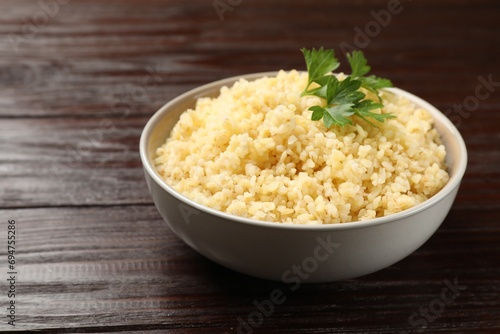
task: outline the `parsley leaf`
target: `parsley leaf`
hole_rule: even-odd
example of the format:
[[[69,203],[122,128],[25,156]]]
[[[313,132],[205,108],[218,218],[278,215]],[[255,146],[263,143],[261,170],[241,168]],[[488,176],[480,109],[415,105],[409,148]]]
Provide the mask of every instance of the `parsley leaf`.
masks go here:
[[[322,48],[309,50],[303,48],[301,50],[305,58],[309,76],[307,85],[301,95],[313,95],[326,100],[326,107],[316,106],[308,108],[313,112],[311,118],[314,122],[323,119],[324,124],[328,129],[333,125],[343,126],[354,124],[349,117],[355,115],[372,125],[369,119],[383,122],[387,119],[396,118],[391,114],[376,113],[372,111],[383,107],[379,93],[379,89],[393,86],[392,82],[387,79],[377,77],[373,75],[365,76],[371,69],[362,51],[355,51],[351,54],[347,54],[347,59],[351,68],[352,74],[341,81],[331,72],[338,67],[339,63],[334,54],[334,50],[326,50]],[[366,95],[359,88],[363,88],[376,94],[378,98],[378,103],[369,99],[365,99]],[[315,83],[319,86],[310,89],[311,83]]]
[[[369,123],[373,125],[367,118],[371,118],[379,122],[384,122],[386,119],[395,118],[395,116],[391,114],[380,114],[371,112],[371,110],[382,108],[383,106],[382,104],[373,102],[372,100],[364,100],[357,104],[355,108],[355,114]]]
[[[328,104],[337,104],[354,103],[365,97],[365,94],[357,90],[361,87],[361,82],[358,80],[352,80],[351,77],[348,77],[342,81],[338,86],[335,92],[335,96],[331,100],[327,100]]]
[[[351,76],[355,78],[362,76],[363,76],[368,73],[371,69],[371,68],[367,63],[367,61],[364,55],[361,51],[353,51],[352,55],[351,53],[346,55],[348,61],[351,68]]]
[[[353,54],[347,54],[347,58],[352,71],[351,76],[361,81],[361,87],[362,87],[374,93],[378,96],[380,92],[377,90],[384,88],[393,86],[391,81],[387,79],[380,78],[373,75],[365,76],[371,69],[362,51],[353,51]]]
[[[337,124],[341,126],[344,126],[348,124],[353,124],[351,120],[348,117],[352,116],[354,114],[355,110],[353,110],[353,108],[354,104],[350,103],[346,104],[344,104],[336,105],[332,107],[325,108],[326,112],[330,115],[336,125]]]
[[[322,86],[324,85],[324,76],[331,73],[334,70],[338,68],[340,64],[335,57],[333,49],[325,50],[322,46],[320,49],[316,49],[308,50],[306,48],[302,48],[301,50],[304,56],[309,76],[308,81],[306,88],[302,95],[309,94],[307,90],[312,83],[315,82]]]
[[[393,86],[392,82],[388,79],[380,78],[373,75],[370,76],[358,78],[362,81],[362,86],[365,87],[369,87],[377,90],[382,88],[391,87]]]
[[[312,106],[314,107],[310,107],[309,110],[313,111],[311,118],[312,120],[317,121],[322,119],[324,115],[325,111],[325,110],[323,107],[319,106]]]
[[[348,117],[352,116],[356,111],[352,108],[354,104],[344,104],[340,105],[336,105],[332,107],[328,107],[314,106],[309,108],[309,110],[313,111],[311,118],[313,120],[319,120],[323,118],[324,125],[328,128],[335,124],[343,126],[349,124],[353,124],[351,120]]]
[[[312,95],[325,99],[327,99],[327,88],[335,84],[329,81],[333,78],[337,79],[333,76],[324,76],[320,78],[318,78],[315,82],[320,86],[309,90],[304,90],[301,95],[301,96],[308,95]]]

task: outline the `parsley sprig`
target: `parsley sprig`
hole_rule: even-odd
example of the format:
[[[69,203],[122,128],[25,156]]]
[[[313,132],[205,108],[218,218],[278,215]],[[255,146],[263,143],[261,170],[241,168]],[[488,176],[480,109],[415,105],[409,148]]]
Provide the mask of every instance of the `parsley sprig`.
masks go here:
[[[373,125],[368,118],[381,122],[396,116],[390,114],[375,113],[371,110],[382,108],[383,104],[379,94],[379,90],[386,87],[392,87],[392,81],[372,75],[366,76],[371,69],[362,51],[355,51],[351,54],[346,54],[352,73],[340,82],[332,73],[340,64],[332,49],[326,50],[322,48],[309,50],[304,48],[300,50],[304,55],[309,76],[307,85],[301,96],[312,95],[326,100],[326,107],[314,106],[309,108],[312,112],[311,119],[317,121],[323,119],[324,124],[328,129],[333,125],[343,126],[354,125],[350,117],[355,115]],[[366,95],[359,88],[363,88],[373,93],[378,97],[378,101],[365,99]],[[318,84],[310,88],[313,83]]]

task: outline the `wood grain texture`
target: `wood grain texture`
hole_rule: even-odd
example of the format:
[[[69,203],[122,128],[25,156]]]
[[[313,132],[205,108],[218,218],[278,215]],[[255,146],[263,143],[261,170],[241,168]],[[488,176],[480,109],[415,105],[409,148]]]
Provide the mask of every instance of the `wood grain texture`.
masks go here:
[[[340,55],[341,43],[356,44],[358,27],[363,32],[376,13],[387,8],[388,0],[324,1],[243,1],[220,20],[210,0],[114,0],[110,1],[84,0],[1,1],[0,6],[0,224],[0,244],[5,245],[7,220],[16,219],[18,236],[19,303],[18,327],[7,326],[4,311],[0,311],[0,331],[35,330],[44,333],[238,333],[238,318],[246,319],[257,307],[253,304],[268,299],[274,288],[285,291],[286,300],[252,332],[259,333],[408,333],[500,333],[500,112],[500,3],[492,0],[470,1],[435,0],[401,1],[402,12],[391,16],[389,24],[368,38],[363,48],[376,74],[388,77],[399,87],[420,96],[448,114],[461,131],[469,150],[469,164],[457,200],[442,226],[428,242],[408,258],[384,270],[362,278],[335,283],[302,285],[296,292],[284,284],[255,279],[227,270],[201,257],[178,239],[162,221],[147,192],[137,147],[142,128],[153,113],[172,98],[192,88],[228,76],[281,69],[304,69],[300,47],[335,47]],[[454,280],[464,288],[437,318],[416,324],[408,318],[439,300],[444,286]],[[5,247],[0,246],[0,309],[4,310],[7,302]],[[490,90],[478,88],[491,78]],[[478,91],[489,96],[474,101]]]
[[[87,331],[114,331],[120,328],[176,329],[185,328],[198,329],[202,332],[230,332],[230,326],[238,326],[237,317],[246,318],[255,308],[254,301],[261,302],[276,288],[283,290],[287,299],[262,326],[262,331],[291,332],[295,329],[321,333],[369,332],[386,333],[408,329],[408,317],[440,296],[445,279],[466,287],[441,316],[428,326],[435,332],[477,332],[479,316],[482,325],[497,329],[500,324],[495,311],[500,307],[498,279],[500,272],[500,263],[489,260],[500,256],[500,229],[495,218],[500,214],[499,210],[470,213],[466,210],[454,210],[436,234],[426,245],[406,259],[382,271],[359,279],[327,284],[307,284],[294,291],[284,284],[255,279],[225,269],[203,258],[181,242],[168,228],[151,205],[76,208],[24,209],[0,211],[2,217],[15,217],[18,224],[19,240],[18,268],[20,280],[18,302],[23,308],[21,324],[23,329],[80,327]],[[456,246],[471,243],[477,244],[474,249]],[[480,220],[480,226],[471,223]]]

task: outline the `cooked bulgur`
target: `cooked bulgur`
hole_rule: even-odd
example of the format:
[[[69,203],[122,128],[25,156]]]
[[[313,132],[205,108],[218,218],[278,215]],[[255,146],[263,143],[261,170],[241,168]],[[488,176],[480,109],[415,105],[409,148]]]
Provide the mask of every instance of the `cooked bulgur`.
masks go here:
[[[223,86],[218,97],[198,99],[196,108],[183,113],[165,144],[157,149],[156,168],[168,184],[191,199],[206,206],[235,215],[272,222],[304,224],[321,224],[342,223],[384,216],[407,209],[430,198],[446,184],[449,178],[445,164],[445,148],[441,143],[430,114],[404,98],[388,92],[382,92],[384,103],[383,112],[393,114],[398,117],[373,126],[361,120],[352,126],[325,128],[322,122],[312,121],[309,107],[325,103],[315,96],[299,96],[307,83],[307,73],[280,71],[276,77],[266,77],[251,82],[241,79],[230,88]]]

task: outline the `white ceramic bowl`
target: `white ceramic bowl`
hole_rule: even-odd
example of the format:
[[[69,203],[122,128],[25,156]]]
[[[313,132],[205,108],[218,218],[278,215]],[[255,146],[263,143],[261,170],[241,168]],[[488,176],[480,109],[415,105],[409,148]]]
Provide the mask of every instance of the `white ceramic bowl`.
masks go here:
[[[239,272],[265,279],[276,280],[295,285],[304,282],[324,282],[354,278],[374,272],[389,266],[409,255],[429,239],[445,218],[453,203],[466,168],[467,154],[463,139],[453,124],[437,109],[425,101],[405,91],[395,88],[389,89],[396,94],[402,95],[430,112],[435,120],[435,126],[439,132],[446,147],[450,178],[446,186],[433,197],[417,206],[399,213],[380,218],[342,224],[306,226],[265,222],[235,216],[209,208],[194,202],[176,191],[161,178],[154,166],[155,150],[163,144],[183,111],[194,106],[197,98],[207,96],[217,96],[222,85],[230,86],[241,77],[251,80],[266,76],[275,76],[277,72],[244,75],[217,81],[192,90],[172,100],[155,113],[144,128],[140,142],[140,152],[148,187],[158,211],[169,226],[184,242],[201,254],[215,262]]]

